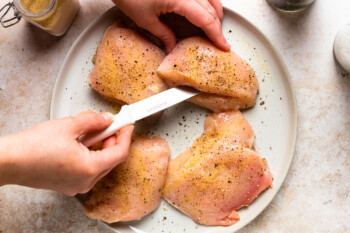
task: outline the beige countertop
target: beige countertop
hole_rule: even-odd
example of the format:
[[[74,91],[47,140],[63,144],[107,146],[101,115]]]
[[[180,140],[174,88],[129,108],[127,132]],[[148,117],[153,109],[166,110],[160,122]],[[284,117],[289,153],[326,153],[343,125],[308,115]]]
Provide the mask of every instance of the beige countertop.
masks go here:
[[[298,107],[298,134],[295,154],[287,177],[282,187],[270,205],[251,223],[239,232],[350,232],[350,75],[341,70],[334,61],[332,47],[336,32],[344,25],[350,23],[349,14],[350,2],[342,0],[316,0],[315,4],[301,14],[287,15],[275,11],[263,0],[240,1],[236,0],[224,0],[224,3],[242,15],[262,30],[281,53],[290,72],[295,89]],[[7,135],[21,130],[48,119],[51,94],[57,73],[69,49],[76,38],[91,21],[114,4],[108,1],[81,0],[81,7],[74,22],[66,35],[59,38],[55,38],[23,21],[8,29],[0,28],[0,135]],[[0,232],[111,232],[104,225],[85,216],[81,206],[76,199],[55,192],[16,186],[0,186]]]

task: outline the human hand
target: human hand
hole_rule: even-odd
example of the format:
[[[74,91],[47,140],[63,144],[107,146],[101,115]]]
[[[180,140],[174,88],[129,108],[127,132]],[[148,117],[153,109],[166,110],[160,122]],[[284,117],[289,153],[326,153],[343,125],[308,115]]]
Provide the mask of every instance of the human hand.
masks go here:
[[[127,126],[121,129],[118,137],[114,136],[110,137],[103,142],[103,149],[98,151],[91,151],[77,140],[83,134],[104,129],[108,127],[112,122],[112,115],[106,113],[100,114],[92,112],[85,112],[73,117],[69,117],[56,120],[46,121],[31,128],[18,133],[0,138],[0,185],[9,184],[17,184],[36,188],[49,189],[61,192],[67,195],[72,196],[78,193],[86,193],[92,188],[94,184],[118,164],[125,160],[128,156],[133,126]]]
[[[212,41],[222,50],[229,50],[230,46],[223,35],[221,29],[221,24],[223,17],[223,8],[220,0],[113,0],[114,3],[128,16],[134,20],[137,25],[147,30],[162,40],[166,48],[167,53],[171,52],[176,44],[176,38],[174,33],[171,28],[161,21],[160,21],[159,16],[166,13],[173,12],[185,17],[193,24],[203,29],[203,30]]]

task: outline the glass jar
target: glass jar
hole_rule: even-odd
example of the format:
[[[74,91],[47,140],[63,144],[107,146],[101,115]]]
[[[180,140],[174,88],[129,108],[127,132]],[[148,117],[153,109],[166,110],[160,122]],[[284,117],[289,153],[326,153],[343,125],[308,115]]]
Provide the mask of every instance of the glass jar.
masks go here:
[[[21,17],[25,18],[27,21],[40,28],[55,36],[61,36],[66,32],[73,20],[79,7],[79,0],[15,0],[11,3],[9,3],[1,9],[5,12],[0,18],[1,24],[5,27],[11,26],[15,24],[19,21]],[[10,19],[4,20],[5,15],[9,12],[10,8],[13,8],[14,13],[14,17]],[[3,8],[7,7],[7,9]]]
[[[268,3],[273,7],[279,10],[286,12],[295,12],[300,11],[306,8],[314,2],[314,0],[267,0]]]

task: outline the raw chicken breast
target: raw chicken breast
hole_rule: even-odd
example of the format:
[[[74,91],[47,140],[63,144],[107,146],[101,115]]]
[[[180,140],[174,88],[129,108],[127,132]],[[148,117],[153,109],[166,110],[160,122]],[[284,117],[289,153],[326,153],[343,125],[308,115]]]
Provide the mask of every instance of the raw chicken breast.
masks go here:
[[[155,74],[159,65],[165,56],[164,52],[158,47],[131,29],[119,27],[118,21],[106,29],[97,50],[95,58],[95,65],[88,79],[89,85],[101,95],[110,100],[115,101],[121,104],[131,104],[163,91],[167,89],[166,83]]]
[[[233,111],[229,112],[211,114],[207,115],[204,125],[204,132],[195,142],[193,146],[199,145],[204,142],[210,140],[217,144],[224,144],[227,146],[233,145],[237,145],[243,147],[252,148],[254,142],[255,136],[254,132],[251,126],[240,111]]]
[[[232,51],[226,52],[222,51],[214,46],[209,40],[199,37],[190,37],[179,42],[171,53],[167,55],[157,70],[158,75],[165,80],[170,86],[183,85],[191,86],[206,93],[201,94],[190,99],[189,101],[217,112],[242,109],[251,107],[254,105],[259,86],[258,81],[253,70],[248,63]]]
[[[254,134],[251,127],[238,110],[233,112],[215,113],[209,115],[206,119],[204,133],[194,143],[191,148],[182,153],[177,157],[169,162],[166,182],[162,192],[165,199],[170,203],[190,217],[196,222],[206,225],[231,225],[237,222],[240,218],[237,210],[248,205],[264,190],[271,186],[272,182],[272,177],[265,159],[262,158],[259,153],[251,149],[254,138]]]
[[[168,161],[170,154],[170,149],[166,141],[160,137],[149,138],[148,136],[135,136],[132,140],[129,156],[126,161],[120,164],[107,175],[103,178],[93,187],[91,195],[84,203],[86,215],[92,218],[102,220],[109,223],[121,221],[125,221],[138,220],[154,210],[159,206],[161,199],[161,190],[165,182],[166,172]]]

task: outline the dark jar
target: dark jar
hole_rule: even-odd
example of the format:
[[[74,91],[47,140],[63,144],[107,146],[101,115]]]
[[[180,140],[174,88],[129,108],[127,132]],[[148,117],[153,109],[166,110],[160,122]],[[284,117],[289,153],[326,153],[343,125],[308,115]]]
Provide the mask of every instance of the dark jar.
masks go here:
[[[279,10],[286,12],[295,12],[300,11],[305,9],[315,1],[316,0],[267,0],[268,3],[273,7]]]

